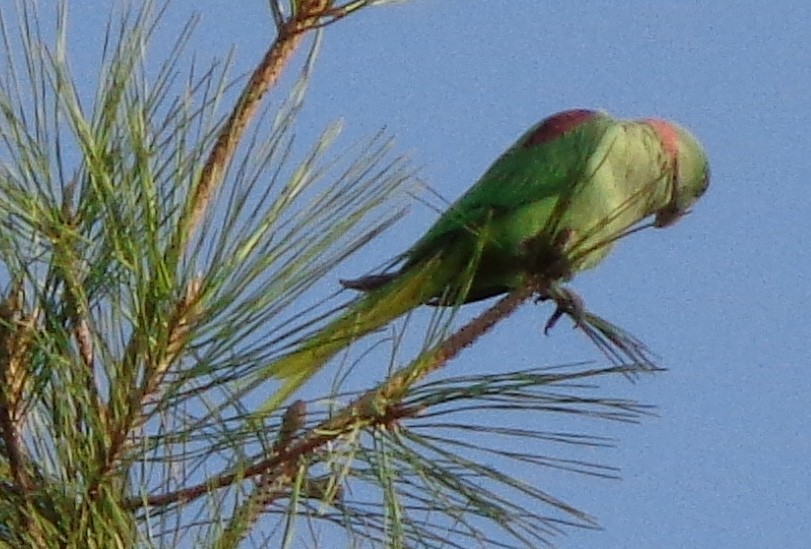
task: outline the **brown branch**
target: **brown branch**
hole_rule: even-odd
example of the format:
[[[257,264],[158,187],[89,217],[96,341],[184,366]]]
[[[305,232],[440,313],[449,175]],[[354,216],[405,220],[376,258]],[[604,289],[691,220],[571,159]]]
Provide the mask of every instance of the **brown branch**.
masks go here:
[[[14,484],[10,491],[17,492],[24,503],[24,507],[17,509],[23,525],[28,531],[29,536],[40,541],[45,539],[38,522],[32,519],[32,515],[38,511],[31,495],[37,488],[29,470],[30,465],[20,428],[23,418],[24,399],[31,362],[31,349],[40,312],[36,310],[28,315],[23,310],[24,299],[21,284],[13,284],[8,297],[0,301],[0,385],[0,438],[2,438],[4,453]]]
[[[32,488],[26,465],[26,459],[19,428],[19,409],[27,378],[27,369],[23,366],[30,363],[29,351],[33,333],[33,315],[25,315],[22,310],[23,295],[20,285],[14,284],[9,294],[0,304],[0,367],[2,387],[0,387],[0,436],[3,440],[10,470],[17,486],[25,495]]]
[[[179,221],[177,228],[163,256],[172,264],[181,256],[209,207],[212,198],[221,184],[223,176],[250,121],[255,115],[265,94],[278,80],[280,75],[301,42],[306,32],[316,28],[318,20],[330,6],[333,0],[302,0],[296,14],[279,26],[277,36],[252,74],[219,134],[205,163],[193,191],[186,213]],[[154,365],[152,374],[130,401],[115,425],[109,425],[113,432],[99,476],[99,482],[112,468],[125,446],[125,439],[143,416],[139,412],[145,397],[156,389],[155,383],[173,360],[172,342],[178,339],[178,333],[169,333],[169,347],[163,357]],[[125,370],[135,374],[138,355],[144,354],[147,338],[142,330],[137,330],[128,343],[122,362]],[[159,307],[150,306],[146,316],[149,321],[153,315],[161,314]],[[183,304],[179,303],[174,307],[177,314]]]
[[[94,349],[93,332],[91,327],[89,305],[84,290],[86,276],[82,272],[80,254],[76,244],[78,237],[75,231],[80,224],[79,215],[73,202],[76,184],[72,179],[63,188],[63,194],[59,221],[48,231],[56,256],[53,273],[63,288],[63,296],[67,310],[69,324],[80,360],[85,368],[76,374],[82,376],[86,392],[95,404],[102,424],[106,423],[106,409],[99,393],[94,374],[95,353]]]
[[[88,319],[89,317],[88,305],[82,294],[76,290],[84,285],[79,267],[80,263],[74,244],[74,232],[80,223],[79,216],[73,203],[76,186],[75,180],[70,180],[63,188],[60,224],[51,231],[51,238],[55,247],[60,253],[65,264],[59,269],[65,288],[66,294],[65,299],[71,313],[71,319],[73,331],[80,357],[87,370],[91,385],[94,360],[94,351],[91,331]],[[97,402],[101,402],[95,387],[89,387],[89,392],[95,395]]]
[[[226,487],[245,478],[257,475],[264,475],[263,484],[268,485],[278,478],[289,474],[289,464],[297,464],[301,457],[309,454],[346,433],[362,428],[390,425],[405,418],[418,414],[419,410],[396,405],[413,384],[444,365],[532,296],[539,288],[537,281],[532,281],[522,288],[508,295],[433,348],[424,352],[410,364],[397,372],[376,388],[365,393],[343,409],[338,415],[326,420],[309,430],[296,441],[278,449],[273,455],[240,471],[221,474],[197,485],[164,494],[142,498],[130,498],[125,504],[126,508],[135,509],[147,506],[162,506],[174,503],[184,503],[200,497],[216,489]],[[271,503],[266,497],[265,504]]]
[[[141,401],[142,403],[157,391],[169,368],[180,356],[187,343],[190,330],[200,317],[202,312],[201,300],[203,283],[200,277],[193,279],[188,285],[182,299],[176,304],[175,309],[168,326],[168,337],[165,349],[151,370],[151,375],[143,382]]]
[[[99,480],[90,492],[97,488],[101,478],[111,471],[116,460],[123,451],[128,435],[146,420],[148,415],[142,411],[149,400],[157,401],[161,398],[156,394],[171,365],[175,363],[185,348],[191,328],[200,317],[202,310],[201,304],[202,280],[198,278],[190,282],[183,297],[176,305],[167,327],[168,335],[165,346],[144,368],[144,378],[139,388],[133,390],[123,418],[116,422],[115,429],[111,436],[111,442],[106,452],[104,463],[99,472]],[[136,371],[136,362],[129,365],[131,370]]]
[[[278,27],[278,35],[251,76],[228,119],[220,132],[214,145],[203,167],[192,197],[189,212],[180,222],[177,232],[167,252],[179,254],[182,248],[188,245],[190,235],[195,231],[208,208],[211,199],[222,181],[223,175],[250,121],[256,113],[265,94],[276,82],[306,33],[316,27],[318,19],[329,7],[331,0],[304,0],[298,14]]]

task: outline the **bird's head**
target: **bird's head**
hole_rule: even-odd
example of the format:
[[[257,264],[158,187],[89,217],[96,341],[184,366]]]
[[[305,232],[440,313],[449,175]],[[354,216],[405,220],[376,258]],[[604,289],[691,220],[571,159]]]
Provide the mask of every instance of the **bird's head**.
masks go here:
[[[645,120],[656,132],[669,159],[671,174],[671,196],[666,206],[656,212],[655,227],[665,227],[671,225],[687,213],[692,206],[705,192],[709,186],[710,172],[708,159],[702,147],[693,135],[685,129],[672,122],[656,119]]]

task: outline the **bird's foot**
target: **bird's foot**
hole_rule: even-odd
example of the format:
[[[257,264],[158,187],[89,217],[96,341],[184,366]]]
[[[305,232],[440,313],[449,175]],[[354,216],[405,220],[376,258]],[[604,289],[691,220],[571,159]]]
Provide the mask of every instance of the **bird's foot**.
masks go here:
[[[541,293],[535,302],[551,299],[555,301],[556,305],[556,309],[548,320],[544,328],[544,334],[548,335],[549,331],[553,328],[564,314],[572,318],[575,324],[575,328],[580,327],[585,316],[585,306],[582,298],[575,292],[568,288],[553,285],[546,291]]]

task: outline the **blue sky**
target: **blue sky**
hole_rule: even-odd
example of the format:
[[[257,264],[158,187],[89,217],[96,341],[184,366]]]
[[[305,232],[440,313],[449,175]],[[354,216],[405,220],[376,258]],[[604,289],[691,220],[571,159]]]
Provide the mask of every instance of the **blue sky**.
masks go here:
[[[688,126],[705,145],[712,163],[712,187],[690,216],[668,231],[648,231],[622,243],[604,264],[573,282],[589,307],[644,339],[670,371],[632,385],[624,381],[608,384],[604,392],[657,405],[659,415],[638,426],[596,426],[596,433],[619,437],[617,448],[599,453],[598,460],[623,467],[623,481],[574,480],[555,474],[537,481],[600,519],[604,532],[573,531],[559,543],[566,547],[645,548],[802,548],[811,540],[811,471],[809,329],[811,258],[805,238],[811,228],[811,136],[811,43],[808,39],[811,4],[802,1],[744,2],[733,1],[586,2],[415,0],[350,17],[327,31],[301,127],[312,133],[334,118],[344,118],[348,142],[386,127],[420,167],[420,176],[450,200],[461,194],[507,146],[531,124],[553,112],[572,107],[597,107],[621,117],[661,116]],[[234,45],[237,71],[248,71],[265,48],[272,33],[265,0],[238,2],[175,0],[151,54],[157,60],[168,31],[195,11],[203,17],[192,44],[201,56],[222,54]],[[506,362],[522,367],[601,357],[586,341],[560,328],[547,339],[538,335],[549,311],[527,306],[450,367],[454,372],[491,370]],[[403,222],[343,267],[335,277],[361,274],[412,243],[436,218],[431,209],[417,205]],[[107,16],[106,10],[87,10],[77,3],[70,16],[74,43],[86,46],[75,58],[76,73],[93,74],[96,42]]]

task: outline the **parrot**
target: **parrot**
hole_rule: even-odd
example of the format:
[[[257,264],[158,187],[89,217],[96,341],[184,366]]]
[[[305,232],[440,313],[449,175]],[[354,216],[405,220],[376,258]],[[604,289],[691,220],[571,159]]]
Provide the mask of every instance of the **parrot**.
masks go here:
[[[653,226],[662,229],[680,219],[708,189],[710,173],[708,159],[698,140],[679,124],[658,118],[622,120],[600,110],[570,109],[550,116],[531,127],[485,171],[479,180],[446,210],[416,243],[395,259],[396,270],[340,282],[343,286],[363,293],[345,312],[292,350],[267,366],[261,375],[278,379],[283,383],[266,404],[273,410],[333,357],[353,342],[421,305],[454,306],[482,300],[522,288],[533,275],[555,284],[568,281],[575,273],[592,268],[604,259],[615,242],[651,216]]]

